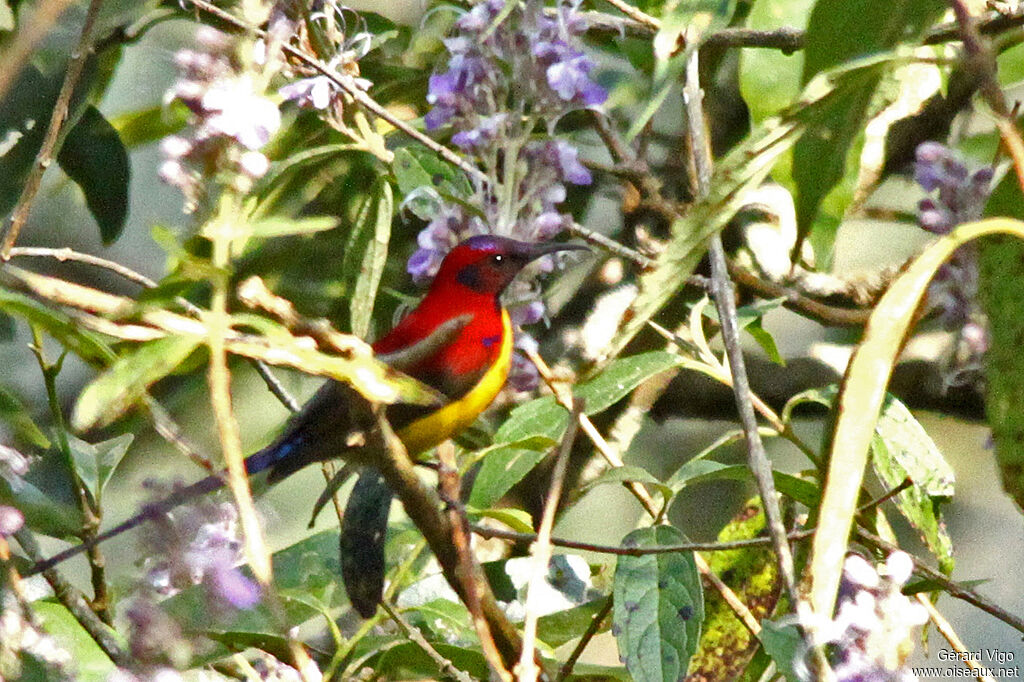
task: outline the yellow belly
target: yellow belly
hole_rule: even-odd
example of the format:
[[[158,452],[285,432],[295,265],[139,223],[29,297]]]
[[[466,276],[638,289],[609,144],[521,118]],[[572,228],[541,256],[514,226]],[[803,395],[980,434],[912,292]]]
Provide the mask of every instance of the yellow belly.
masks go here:
[[[427,450],[458,434],[470,426],[495,398],[505,383],[510,368],[513,344],[513,336],[507,311],[503,310],[502,315],[503,330],[501,344],[496,361],[481,379],[463,396],[458,400],[448,404],[439,410],[410,424],[397,433],[411,456]]]

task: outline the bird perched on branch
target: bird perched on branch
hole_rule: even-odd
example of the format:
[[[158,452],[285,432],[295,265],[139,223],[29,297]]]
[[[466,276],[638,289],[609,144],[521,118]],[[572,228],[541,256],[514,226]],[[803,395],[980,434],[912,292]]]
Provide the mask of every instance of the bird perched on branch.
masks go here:
[[[522,268],[537,258],[556,251],[585,248],[577,245],[527,243],[485,234],[464,240],[448,253],[428,291],[418,306],[372,347],[380,358],[403,357],[402,370],[438,392],[441,398],[437,405],[389,404],[384,414],[410,455],[417,455],[464,431],[489,406],[504,385],[511,363],[513,335],[508,313],[500,301],[501,294]],[[350,411],[353,389],[335,380],[328,381],[289,422],[281,437],[244,461],[249,476],[266,472],[267,482],[272,484],[313,463],[338,458],[366,465],[351,495],[341,536],[343,578],[353,606],[366,617],[371,616],[380,600],[384,572],[383,537],[392,494],[372,465],[374,454],[366,451],[373,446],[352,438]],[[37,573],[186,502],[224,486],[222,477],[214,474],[180,490],[88,542],[77,545],[35,565],[27,574]]]

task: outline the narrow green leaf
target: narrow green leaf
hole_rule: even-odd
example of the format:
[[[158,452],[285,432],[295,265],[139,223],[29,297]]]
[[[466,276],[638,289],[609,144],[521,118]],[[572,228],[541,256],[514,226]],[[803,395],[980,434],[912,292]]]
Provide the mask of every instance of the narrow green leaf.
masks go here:
[[[538,464],[551,444],[559,442],[567,426],[569,413],[549,395],[521,405],[514,409],[495,435],[494,440],[498,447],[487,453],[475,480],[469,502],[480,509],[494,506],[503,495]],[[605,370],[577,386],[574,393],[584,399],[585,414],[591,415],[601,412],[620,400],[649,378],[686,362],[680,356],[662,351],[655,351],[619,359],[609,364]],[[542,439],[530,443],[536,436]]]
[[[46,449],[50,448],[50,442],[31,417],[28,411],[18,398],[12,393],[0,386],[0,420],[7,424],[13,431],[16,437],[29,443],[41,449]]]
[[[361,207],[348,243],[343,264],[343,274],[348,284],[345,289],[349,292],[350,326],[353,334],[364,338],[368,335],[377,292],[387,261],[394,204],[391,184],[381,177],[374,185]]]
[[[605,484],[619,484],[629,482],[638,482],[652,488],[661,494],[666,501],[670,500],[674,493],[672,488],[641,467],[632,465],[626,465],[621,467],[616,467],[609,469],[587,484],[586,490]]]
[[[672,300],[685,283],[704,253],[707,237],[724,227],[736,212],[745,204],[747,192],[759,185],[772,169],[780,155],[790,149],[805,131],[826,119],[835,99],[846,90],[860,88],[861,81],[893,61],[893,55],[886,54],[851,65],[838,68],[809,84],[800,100],[777,117],[767,120],[742,143],[738,145],[715,166],[709,196],[690,207],[686,215],[672,223],[670,242],[658,257],[656,266],[640,276],[640,292],[627,312],[626,320],[607,347],[605,358],[615,357],[665,304]]]
[[[741,49],[739,53],[739,84],[741,92],[750,112],[752,122],[757,125],[778,114],[795,101],[799,95],[802,87],[801,77],[804,59],[802,49],[788,55],[778,50],[756,49]],[[775,30],[784,26],[804,30],[816,0],[754,0],[745,24],[748,29],[768,31]]]
[[[593,600],[572,608],[542,616],[537,621],[537,635],[539,639],[550,647],[556,648],[568,642],[578,638],[591,623],[596,614],[607,606],[610,596]],[[607,630],[611,625],[606,618],[605,622],[599,632]]]
[[[82,390],[71,418],[76,431],[107,425],[120,416],[140,398],[149,385],[161,379],[171,372],[193,352],[203,339],[195,336],[171,336],[140,345],[137,350],[120,358]]]
[[[937,559],[941,570],[948,574],[952,572],[954,562],[952,542],[941,517],[940,506],[952,497],[954,490],[954,472],[930,437],[902,402],[888,394],[883,404],[876,428],[876,436],[872,441],[872,464],[877,475],[888,488],[894,488],[909,478],[913,484],[897,496],[894,502],[901,513],[922,535],[927,545]]]
[[[41,457],[33,458],[30,470],[23,479],[12,483],[0,477],[0,502],[17,507],[24,516],[28,527],[39,533],[58,538],[71,538],[80,534],[84,520],[79,508],[70,473],[61,456],[56,450],[50,450]]]
[[[67,135],[56,158],[61,168],[82,190],[89,210],[99,227],[103,244],[108,245],[117,240],[123,230],[128,212],[128,195],[130,179],[130,162],[127,151],[116,130],[94,106],[88,105],[77,122]]]
[[[0,310],[38,326],[68,349],[92,366],[105,366],[114,359],[115,355],[100,335],[83,328],[65,314],[42,305],[29,297],[0,287]]]
[[[325,231],[337,227],[339,220],[332,216],[311,216],[295,218],[280,216],[270,216],[250,223],[248,227],[251,236],[258,238],[270,238],[294,235],[310,234]]]
[[[179,131],[185,126],[190,112],[184,104],[176,101],[168,105],[161,104],[139,110],[122,113],[109,119],[110,123],[118,133],[125,147],[130,149],[156,142]]]
[[[624,556],[618,558],[613,585],[613,633],[616,637],[621,658],[636,682],[674,682],[684,677],[690,660],[697,648],[704,616],[703,599],[700,579],[692,553],[672,553],[634,557]],[[643,547],[684,543],[686,537],[674,528],[662,525],[633,531],[623,541],[623,545]]]
[[[397,149],[392,166],[399,190],[405,197],[422,188],[430,188],[442,196],[447,195],[457,198],[466,198],[472,194],[472,187],[464,173],[438,158],[434,152],[418,146],[410,146]]]
[[[55,600],[50,598],[32,602],[32,614],[41,620],[43,629],[55,639],[61,649],[70,654],[73,661],[71,668],[76,674],[76,679],[86,682],[105,682],[116,668],[110,659],[69,611]],[[108,629],[109,635],[114,633]]]
[[[959,226],[951,233],[938,239],[908,265],[891,285],[876,306],[865,331],[863,340],[853,354],[840,395],[825,490],[819,512],[819,527],[814,539],[811,569],[812,584],[811,603],[815,613],[832,614],[851,526],[877,420],[886,396],[886,387],[903,340],[932,278],[939,267],[963,244],[981,237],[996,234],[1008,234],[1024,240],[1024,222],[1006,219],[991,219]]]
[[[784,423],[789,424],[792,420],[792,413],[798,406],[806,404],[815,404],[823,406],[828,409],[832,409],[835,399],[839,392],[839,386],[836,384],[831,384],[825,387],[806,390],[790,398],[784,407],[781,416]]]
[[[480,509],[492,507],[517,483],[531,471],[545,457],[547,449],[536,450],[508,447],[494,450],[486,456],[475,478],[469,500],[469,504]]]
[[[516,532],[525,533],[534,533],[532,518],[529,513],[523,510],[508,507],[506,508],[496,508],[478,509],[470,505],[466,505],[466,510],[470,518],[479,517],[492,519],[504,524]]]

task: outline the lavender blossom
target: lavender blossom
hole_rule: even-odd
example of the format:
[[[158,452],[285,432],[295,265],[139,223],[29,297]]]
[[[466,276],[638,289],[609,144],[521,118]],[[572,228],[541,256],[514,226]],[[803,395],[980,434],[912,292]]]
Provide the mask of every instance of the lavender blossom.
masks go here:
[[[447,69],[429,78],[427,102],[432,107],[423,120],[428,131],[451,126],[451,142],[480,164],[488,182],[478,183],[473,201],[483,215],[471,216],[457,203],[441,207],[418,237],[419,248],[410,258],[407,269],[419,283],[433,277],[447,252],[461,240],[474,234],[492,233],[527,241],[549,240],[571,224],[571,218],[557,209],[567,196],[566,184],[585,185],[592,183],[591,172],[580,162],[578,150],[565,139],[535,135],[537,129],[553,130],[558,118],[575,109],[599,106],[608,93],[591,79],[596,64],[582,51],[578,37],[585,27],[576,2],[561,2],[554,17],[546,14],[540,0],[528,0],[509,8],[506,0],[485,0],[474,5],[455,22],[456,34],[443,42],[449,54]],[[554,268],[554,258],[546,257],[533,264],[508,294],[516,327],[535,323],[544,317],[543,304],[538,300],[539,287],[519,284]],[[538,383],[533,365],[517,354],[509,384],[526,390]],[[521,346],[535,342],[519,329],[516,342]]]
[[[236,568],[242,557],[242,543],[238,533],[237,510],[231,503],[202,500],[193,505],[179,507],[146,528],[150,531],[143,536],[147,556],[145,581],[159,594],[172,595],[189,586],[203,584],[215,605],[222,609],[250,609],[260,601],[259,585]]]
[[[919,223],[923,229],[936,234],[945,234],[952,230],[956,225],[980,219],[991,188],[993,173],[989,166],[972,173],[963,162],[946,146],[936,142],[928,141],[919,145],[916,151],[915,181],[929,193],[937,192],[937,196],[929,196],[919,201]]]
[[[844,564],[837,602],[835,618],[819,630],[819,641],[828,645],[830,663],[839,682],[909,682],[917,679],[905,664],[913,648],[913,631],[928,620],[926,609],[902,594],[901,589],[910,577],[913,569],[912,559],[904,552],[896,551],[889,556],[885,563],[877,568],[859,555],[849,555]],[[810,670],[804,670],[802,677],[811,678]]]
[[[25,519],[21,511],[14,507],[6,505],[0,505],[0,538],[7,538],[12,536],[16,533],[23,527]]]
[[[160,145],[166,160],[160,165],[159,176],[165,182],[180,189],[185,197],[185,212],[194,212],[206,195],[203,179],[212,171],[227,171],[239,191],[248,191],[254,181],[266,173],[270,163],[259,151],[279,129],[281,120],[277,105],[262,94],[262,86],[251,72],[243,69],[234,56],[235,45],[228,36],[208,27],[201,27],[195,34],[199,50],[184,49],[175,56],[180,76],[166,96],[168,100],[179,100],[193,112],[189,127],[183,134],[166,138]],[[256,56],[265,61],[266,46],[261,46]]]
[[[28,458],[17,450],[8,446],[0,444],[0,478],[4,479],[16,490],[20,488],[23,483],[22,477],[28,472],[30,467]]]

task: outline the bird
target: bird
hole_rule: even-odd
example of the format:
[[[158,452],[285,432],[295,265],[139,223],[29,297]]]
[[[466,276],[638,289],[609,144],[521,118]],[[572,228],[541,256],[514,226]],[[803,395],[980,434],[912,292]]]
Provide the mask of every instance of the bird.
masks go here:
[[[475,235],[459,243],[445,256],[424,298],[392,330],[371,345],[376,355],[385,359],[412,350],[402,371],[440,394],[435,405],[392,404],[386,407],[385,417],[410,455],[419,455],[466,430],[493,401],[506,383],[511,364],[514,334],[508,311],[500,300],[503,292],[525,265],[547,254],[587,247],[565,243],[533,243],[495,235]],[[312,463],[341,459],[365,464],[370,461],[364,440],[351,438],[349,411],[354,389],[340,381],[328,380],[290,421],[274,442],[245,459],[246,473],[251,477],[265,473],[267,485],[278,482]],[[383,584],[383,536],[392,494],[373,466],[364,466],[350,496],[341,533],[342,577],[353,606],[366,618],[375,612]],[[223,487],[225,479],[217,473],[181,488],[162,500],[145,506],[140,513],[93,538],[34,565],[25,575],[39,573],[95,545],[138,526],[200,496]],[[437,341],[441,327],[449,329]]]

